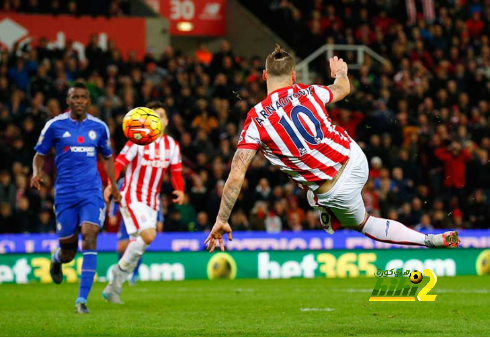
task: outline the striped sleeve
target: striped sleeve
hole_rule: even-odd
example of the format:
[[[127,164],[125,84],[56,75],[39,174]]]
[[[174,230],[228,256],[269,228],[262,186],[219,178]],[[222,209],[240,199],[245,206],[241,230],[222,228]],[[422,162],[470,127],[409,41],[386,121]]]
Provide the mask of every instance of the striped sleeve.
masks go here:
[[[182,161],[181,156],[180,147],[179,143],[172,138],[168,136],[169,146],[171,150],[170,157],[170,165],[169,163],[170,178],[172,186],[175,190],[184,191],[185,183],[182,174]]]
[[[128,165],[134,158],[137,154],[138,150],[138,146],[133,143],[129,141],[128,141],[117,157],[116,161],[124,166]]]
[[[314,85],[312,86],[313,88],[315,93],[320,99],[324,104],[328,104],[332,101],[333,97],[333,93],[332,92],[328,86],[318,85]]]
[[[173,143],[174,143],[173,150],[170,156],[170,164],[169,169],[171,172],[174,171],[182,171],[182,163],[180,147],[179,143],[172,139]]]
[[[260,135],[257,126],[254,122],[250,113],[249,113],[246,120],[244,124],[243,130],[241,131],[237,147],[239,149],[249,149],[258,151],[260,148]]]

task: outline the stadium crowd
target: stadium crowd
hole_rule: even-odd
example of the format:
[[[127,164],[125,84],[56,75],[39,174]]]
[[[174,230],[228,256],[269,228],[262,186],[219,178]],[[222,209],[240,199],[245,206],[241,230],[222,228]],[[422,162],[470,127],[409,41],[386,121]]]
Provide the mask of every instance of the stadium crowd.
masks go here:
[[[86,15],[103,15],[109,17],[113,17],[127,15],[129,11],[129,0],[42,0],[0,0],[0,11],[8,13],[31,14],[71,15],[75,16]]]
[[[349,71],[353,90],[346,101],[327,108],[334,122],[345,128],[364,150],[370,163],[370,178],[362,194],[369,212],[399,221],[417,229],[448,228],[487,228],[490,221],[490,107],[490,50],[488,34],[490,27],[490,1],[437,2],[432,19],[418,6],[414,22],[408,14],[401,18],[397,6],[387,9],[378,6],[379,1],[282,1],[272,1],[271,11],[289,22],[281,33],[300,55],[308,53],[324,43],[366,44],[389,61],[380,66],[368,57],[359,71]],[[88,39],[83,57],[69,44],[63,49],[48,49],[44,38],[30,48],[2,51],[0,65],[0,233],[54,232],[55,224],[53,212],[54,155],[49,155],[45,168],[45,184],[39,193],[28,186],[34,146],[45,122],[64,111],[66,89],[74,80],[83,79],[89,86],[92,102],[88,112],[105,120],[110,128],[114,150],[118,152],[126,142],[120,125],[126,112],[151,100],[162,100],[167,107],[170,123],[167,132],[181,143],[186,184],[186,203],[182,206],[171,205],[171,187],[167,178],[163,186],[162,206],[165,216],[165,231],[203,231],[210,228],[218,212],[221,195],[244,118],[250,108],[267,96],[261,75],[264,56],[247,59],[234,55],[231,44],[223,40],[219,51],[213,54],[202,43],[193,55],[184,55],[167,46],[161,53],[149,48],[143,60],[137,60],[133,52],[123,56],[113,41],[105,51],[99,47],[97,34]],[[235,230],[299,231],[320,228],[316,213],[308,206],[304,192],[258,154],[253,161],[230,222]],[[331,83],[326,68],[320,63],[318,83]],[[108,218],[106,231],[117,231],[117,226]],[[348,60],[355,58],[353,54],[341,55]]]

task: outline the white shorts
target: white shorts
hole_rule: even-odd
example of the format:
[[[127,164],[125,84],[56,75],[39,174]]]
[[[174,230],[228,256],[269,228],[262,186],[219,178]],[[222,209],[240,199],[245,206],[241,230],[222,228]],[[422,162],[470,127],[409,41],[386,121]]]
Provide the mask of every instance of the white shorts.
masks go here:
[[[147,229],[152,228],[156,229],[157,217],[157,211],[152,208],[144,203],[138,202],[133,202],[129,205],[121,205],[120,211],[126,227],[127,233],[132,236],[136,236],[142,231]]]
[[[368,179],[369,171],[368,161],[362,150],[356,142],[352,140],[349,160],[340,177],[331,189],[327,192],[322,194],[316,193],[310,190],[307,195],[309,203],[312,207],[320,211],[322,224],[327,233],[332,233],[340,227],[334,223],[340,223],[340,226],[346,226],[350,227],[360,225],[364,220],[366,211],[362,197],[362,190]],[[326,211],[329,215],[323,215]]]

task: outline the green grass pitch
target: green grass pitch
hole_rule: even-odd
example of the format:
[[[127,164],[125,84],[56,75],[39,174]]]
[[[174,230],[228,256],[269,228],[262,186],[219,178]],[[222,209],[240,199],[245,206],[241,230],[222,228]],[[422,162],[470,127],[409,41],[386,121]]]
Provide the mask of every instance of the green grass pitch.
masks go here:
[[[133,287],[125,286],[122,298],[127,304],[119,305],[106,303],[100,295],[105,284],[95,283],[89,301],[90,315],[75,315],[74,303],[78,290],[77,284],[48,285],[0,285],[0,335],[5,336],[488,336],[490,332],[490,276],[482,277],[439,277],[436,286],[429,294],[438,294],[436,302],[368,302],[369,297],[375,283],[374,278],[341,279],[241,280],[197,281],[139,283]]]

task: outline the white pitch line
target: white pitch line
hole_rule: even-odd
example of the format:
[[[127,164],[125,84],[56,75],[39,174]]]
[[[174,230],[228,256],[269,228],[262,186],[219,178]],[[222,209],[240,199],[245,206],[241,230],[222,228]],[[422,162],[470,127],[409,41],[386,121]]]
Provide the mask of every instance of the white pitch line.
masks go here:
[[[300,311],[304,312],[315,311],[321,311],[330,312],[336,310],[333,308],[300,308]]]
[[[373,289],[361,289],[351,288],[349,289],[334,289],[334,291],[344,292],[349,293],[368,293],[373,291]]]

